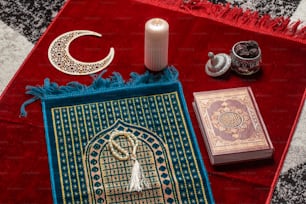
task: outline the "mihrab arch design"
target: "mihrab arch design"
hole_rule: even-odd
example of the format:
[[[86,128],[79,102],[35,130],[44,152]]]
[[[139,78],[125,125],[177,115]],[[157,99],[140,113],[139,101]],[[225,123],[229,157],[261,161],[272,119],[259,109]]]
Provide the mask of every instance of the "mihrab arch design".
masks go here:
[[[178,200],[179,192],[175,176],[172,169],[167,147],[160,137],[152,132],[145,128],[126,123],[118,119],[113,125],[94,136],[85,147],[84,158],[83,162],[86,170],[86,180],[88,188],[88,197],[90,203],[174,203]],[[137,160],[141,163],[145,177],[149,181],[150,187],[145,189],[140,192],[129,192],[129,181],[131,174],[132,160],[121,161],[112,156],[108,146],[108,142],[110,135],[113,131],[126,131],[133,134],[137,137],[139,144],[137,151]],[[122,147],[131,151],[131,146],[124,137],[120,137],[115,141]]]

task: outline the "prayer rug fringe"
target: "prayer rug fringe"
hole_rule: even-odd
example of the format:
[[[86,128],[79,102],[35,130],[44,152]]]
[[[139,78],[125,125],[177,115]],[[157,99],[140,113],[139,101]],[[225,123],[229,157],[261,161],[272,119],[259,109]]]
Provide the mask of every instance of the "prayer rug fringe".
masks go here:
[[[94,93],[98,92],[102,90],[112,90],[117,89],[123,87],[133,87],[141,85],[144,86],[148,86],[152,84],[164,83],[176,81],[178,78],[178,72],[172,65],[160,72],[155,73],[147,71],[143,74],[140,74],[133,72],[130,74],[130,78],[127,82],[122,78],[121,74],[117,72],[113,72],[109,78],[103,78],[103,74],[107,71],[105,70],[99,74],[95,74],[91,75],[93,81],[91,85],[87,86],[78,82],[70,82],[64,86],[60,86],[54,82],[50,82],[50,78],[45,78],[43,86],[26,86],[26,94],[34,96],[26,101],[21,105],[20,112],[20,117],[26,117],[27,113],[25,109],[27,105],[28,105],[36,101],[36,100],[43,99],[54,96],[71,96]]]

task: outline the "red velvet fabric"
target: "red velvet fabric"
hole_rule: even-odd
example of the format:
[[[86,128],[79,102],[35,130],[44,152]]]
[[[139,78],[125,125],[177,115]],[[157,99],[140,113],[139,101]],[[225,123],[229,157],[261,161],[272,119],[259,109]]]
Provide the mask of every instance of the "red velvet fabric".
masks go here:
[[[216,21],[225,24],[237,27],[243,28],[243,29],[256,32],[279,37],[292,40],[301,43],[306,44],[306,25],[301,25],[302,21],[293,21],[288,17],[276,17],[272,18],[269,14],[260,15],[258,11],[242,9],[229,3],[225,4],[215,4],[208,0],[166,0],[168,1],[160,0],[135,0],[137,1],[149,4],[168,9],[175,10],[193,15],[202,17]]]
[[[173,65],[179,70],[180,76],[192,121],[194,127],[209,176],[214,197],[217,203],[264,203],[267,197],[276,171],[279,165],[304,91],[306,80],[306,48],[304,44],[277,37],[257,33],[230,26],[211,20],[132,1],[124,1],[116,0],[106,1],[94,0],[88,1],[74,0],[68,2],[60,14],[41,39],[27,59],[2,96],[0,102],[0,127],[1,131],[0,144],[0,187],[1,191],[0,203],[52,203],[52,198],[47,153],[41,107],[39,101],[27,107],[28,113],[28,118],[19,118],[19,106],[30,97],[24,93],[26,85],[36,85],[43,84],[43,80],[47,77],[62,85],[72,81],[77,81],[87,84],[91,84],[91,76],[70,76],[56,70],[49,62],[47,55],[48,47],[55,37],[70,30],[85,29],[92,30],[103,34],[103,38],[83,37],[76,40],[71,44],[71,54],[81,60],[97,60],[106,56],[111,45],[115,48],[115,57],[113,62],[109,67],[106,76],[114,71],[120,72],[127,80],[131,71],[141,73],[146,70],[143,64],[144,36],[144,25],[147,20],[153,17],[160,17],[166,19],[170,26],[169,64]],[[192,92],[199,91],[236,87],[250,86],[253,91],[269,133],[275,148],[273,159],[248,163],[229,165],[217,168],[210,165],[208,157],[192,106],[193,97]],[[232,73],[223,79],[216,79],[208,77],[204,70],[208,51],[229,53],[231,46],[239,40],[256,40],[262,49],[263,57],[262,74],[252,78],[242,78]]]

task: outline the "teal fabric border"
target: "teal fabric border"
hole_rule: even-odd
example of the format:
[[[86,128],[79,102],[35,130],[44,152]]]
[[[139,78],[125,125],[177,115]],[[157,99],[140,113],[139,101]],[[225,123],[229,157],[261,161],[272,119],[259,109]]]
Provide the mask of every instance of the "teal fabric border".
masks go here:
[[[56,188],[54,175],[53,162],[52,163],[53,159],[51,152],[51,147],[49,137],[48,125],[47,120],[45,105],[43,102],[42,105],[43,115],[45,131],[45,136],[47,145],[48,159],[50,174],[51,187],[52,191],[53,202],[56,204],[58,203],[57,200],[57,195],[55,190]]]
[[[192,137],[194,148],[197,152],[197,155],[200,162],[199,162],[201,166],[201,169],[203,172],[204,177],[206,181],[208,191],[207,194],[210,199],[211,203],[215,203],[212,192],[211,187],[209,181],[208,173],[207,173],[201,153],[197,140],[195,132],[193,128],[192,122],[189,114],[186,101],[184,95],[182,86],[180,82],[177,82],[179,87],[180,94],[181,100],[183,104],[184,111],[186,115],[185,116],[187,120],[190,130]]]

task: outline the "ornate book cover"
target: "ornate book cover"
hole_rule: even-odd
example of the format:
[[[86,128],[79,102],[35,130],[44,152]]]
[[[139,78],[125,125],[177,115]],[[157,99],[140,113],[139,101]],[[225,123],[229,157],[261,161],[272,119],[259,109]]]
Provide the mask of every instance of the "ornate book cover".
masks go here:
[[[241,161],[258,159],[271,157],[274,149],[269,137],[267,130],[261,116],[256,102],[250,87],[244,87],[240,88],[235,88],[212,91],[196,92],[194,94],[194,101],[193,106],[198,119],[202,134],[204,138],[207,150],[212,164],[221,164]]]

